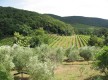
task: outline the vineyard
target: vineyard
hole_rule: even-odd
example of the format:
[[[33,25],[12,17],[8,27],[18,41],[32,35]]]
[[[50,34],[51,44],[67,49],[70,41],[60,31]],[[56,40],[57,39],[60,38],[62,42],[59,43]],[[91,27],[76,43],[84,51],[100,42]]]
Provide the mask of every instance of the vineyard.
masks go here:
[[[65,36],[51,35],[49,35],[50,39],[51,39],[49,43],[49,46],[53,48],[61,47],[66,48],[70,48],[68,47],[74,46],[78,48],[85,46],[87,46],[88,40],[89,40],[89,36],[81,35]]]

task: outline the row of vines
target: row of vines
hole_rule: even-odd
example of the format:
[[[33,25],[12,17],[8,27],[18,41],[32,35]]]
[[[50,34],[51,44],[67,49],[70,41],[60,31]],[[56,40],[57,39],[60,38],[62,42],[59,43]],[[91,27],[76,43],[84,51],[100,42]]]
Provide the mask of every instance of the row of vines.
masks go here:
[[[49,46],[53,48],[63,47],[64,48],[68,48],[72,46],[74,46],[78,48],[82,47],[87,46],[89,38],[89,36],[83,35],[78,35],[68,36],[64,36],[54,35],[50,34],[49,37],[50,39]]]

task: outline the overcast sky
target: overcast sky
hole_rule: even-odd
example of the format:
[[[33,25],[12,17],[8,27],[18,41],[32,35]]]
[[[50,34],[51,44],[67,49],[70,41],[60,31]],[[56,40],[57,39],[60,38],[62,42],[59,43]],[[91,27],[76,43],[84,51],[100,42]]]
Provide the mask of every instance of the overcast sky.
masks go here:
[[[80,16],[93,17],[97,17],[101,18],[108,19],[108,0],[0,0],[0,6],[9,6],[13,7],[27,10],[32,11],[34,11],[40,13],[46,13],[55,14],[61,16]]]

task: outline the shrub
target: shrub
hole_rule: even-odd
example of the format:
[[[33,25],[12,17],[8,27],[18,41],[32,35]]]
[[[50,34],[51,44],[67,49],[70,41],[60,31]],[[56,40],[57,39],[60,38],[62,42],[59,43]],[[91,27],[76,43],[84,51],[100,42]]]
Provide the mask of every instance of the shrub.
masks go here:
[[[74,61],[78,60],[78,51],[77,50],[73,50],[73,52],[72,50],[68,56],[69,61]]]
[[[99,70],[103,73],[105,73],[105,75],[108,75],[108,46],[106,47],[104,47],[98,54],[97,52],[96,58],[96,62],[93,64],[95,64],[95,68]]]
[[[15,74],[21,74],[21,79],[23,79],[23,73],[27,73],[27,68],[26,67],[29,61],[29,59],[32,55],[33,57],[33,53],[32,49],[31,49],[27,47],[14,46],[13,48],[14,52],[13,50],[14,53],[13,56],[14,54],[13,58],[13,62],[15,66],[15,69],[19,72]]]
[[[0,80],[14,80],[12,76],[5,68],[6,67],[1,64],[0,65]]]
[[[47,58],[48,59],[49,52],[51,51],[48,45],[44,44],[43,44],[39,46],[34,48],[33,50],[35,55],[37,55],[39,60],[44,62],[44,60],[45,62]]]
[[[29,63],[27,67],[28,67],[28,73],[29,73],[31,77],[29,78],[32,80],[52,80],[53,79],[53,75],[54,73],[53,72],[54,68],[50,61],[45,62],[41,62],[39,61],[37,56],[33,56],[35,57],[31,57]]]
[[[13,80],[12,75],[10,73],[11,69],[15,66],[14,65],[12,62],[12,56],[11,58],[12,52],[12,48],[9,46],[1,46],[0,49],[0,80]]]
[[[61,63],[63,61],[65,50],[64,52],[63,48],[59,48],[58,50],[57,48],[56,55],[56,61]]]
[[[78,52],[79,54],[78,50],[73,47],[72,48],[68,48],[66,51],[65,55],[66,55],[69,61],[74,61],[78,60]]]
[[[84,60],[88,61],[92,58],[92,54],[90,50],[86,49],[82,50],[81,50],[79,54],[80,56],[84,58]]]
[[[89,46],[85,46],[87,47],[83,47],[79,49],[79,55],[84,58],[84,60],[88,61],[91,60],[95,60],[95,57],[96,53],[101,49],[99,47],[91,46],[93,47]]]
[[[64,55],[65,52],[63,48],[56,48],[58,49],[53,49],[52,51],[52,48],[48,55],[48,57],[52,62],[57,63],[61,63],[63,61]]]

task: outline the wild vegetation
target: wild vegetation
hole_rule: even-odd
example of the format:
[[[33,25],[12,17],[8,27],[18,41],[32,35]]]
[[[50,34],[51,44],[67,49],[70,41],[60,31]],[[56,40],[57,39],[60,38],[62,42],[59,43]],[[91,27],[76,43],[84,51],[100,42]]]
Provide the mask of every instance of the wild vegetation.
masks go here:
[[[0,7],[0,80],[53,80],[108,80],[108,30],[106,27],[107,20],[104,20],[95,18],[73,17],[65,17],[53,16],[51,17],[45,14],[41,14],[24,10],[21,10],[9,7]],[[69,23],[71,24],[66,24]]]
[[[38,28],[42,28],[48,32],[53,33],[64,35],[70,35],[74,32],[72,32],[73,28],[70,24],[67,24],[59,20],[53,18],[47,15],[40,14],[35,12],[32,12],[24,10],[17,9],[10,7],[0,7],[0,37],[3,36],[3,37],[7,35],[12,35],[15,33],[13,32],[18,32],[22,34],[26,35],[33,32],[33,30]]]

